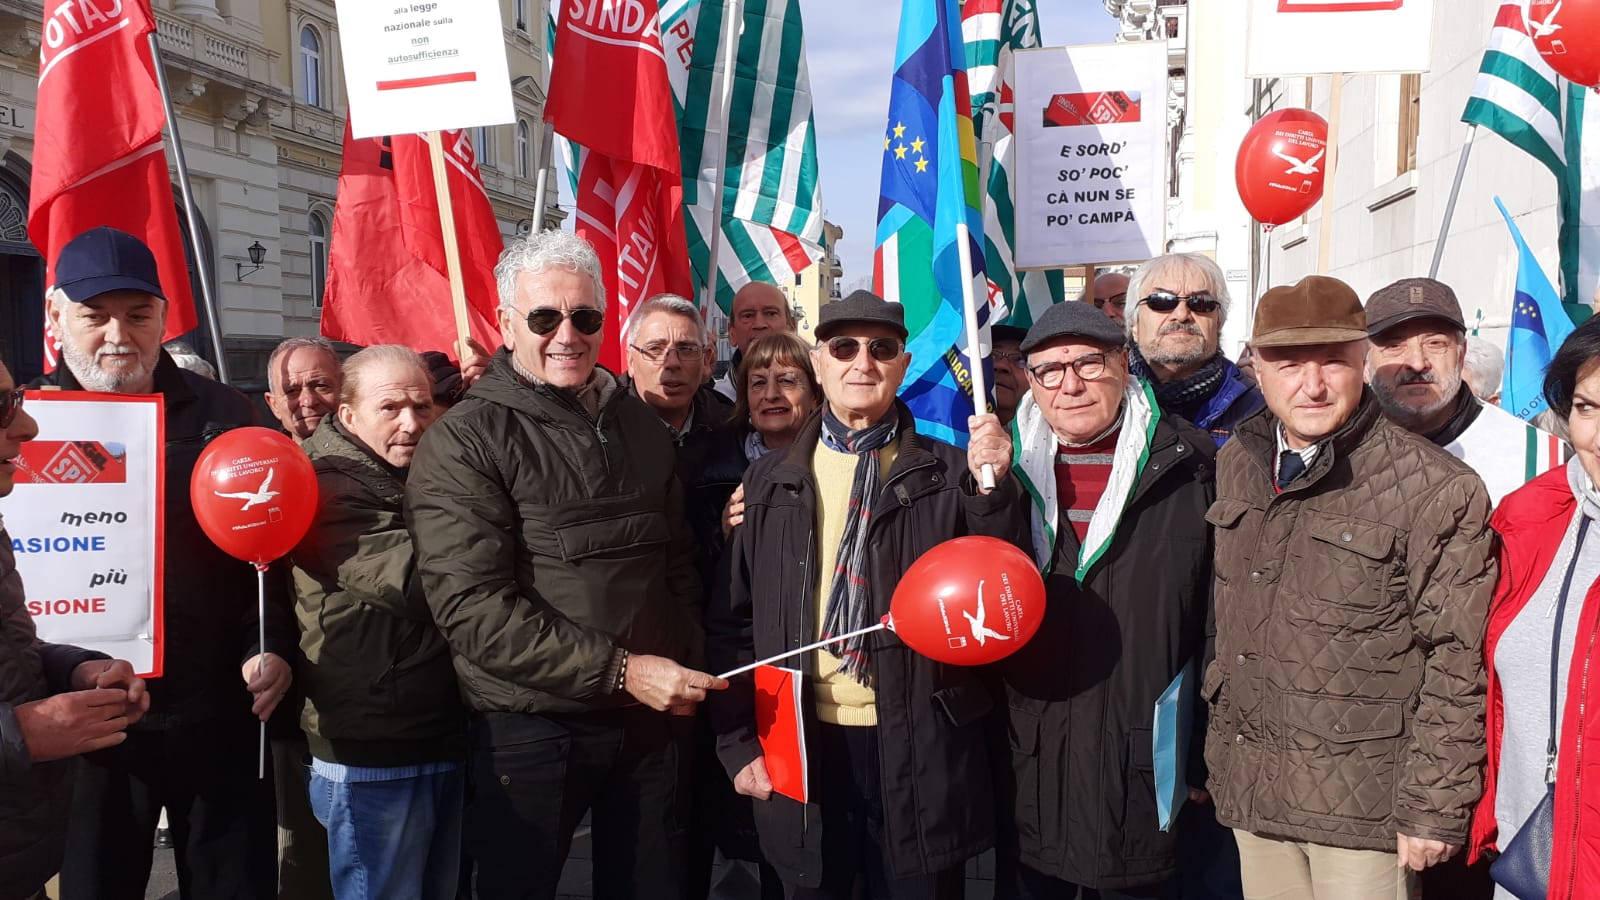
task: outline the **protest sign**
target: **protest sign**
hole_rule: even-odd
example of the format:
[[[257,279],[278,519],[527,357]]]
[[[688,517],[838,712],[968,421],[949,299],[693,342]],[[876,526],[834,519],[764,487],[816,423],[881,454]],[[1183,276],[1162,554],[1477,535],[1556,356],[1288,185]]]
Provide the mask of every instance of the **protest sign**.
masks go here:
[[[515,119],[499,6],[494,0],[458,0],[447,4],[431,0],[340,0],[336,7],[354,138],[359,138],[505,124]]]
[[[39,424],[39,437],[22,445],[12,494],[0,506],[25,590],[26,604],[42,640],[91,648],[128,661],[142,676],[162,673],[162,581],[164,446],[163,397],[52,391],[26,394],[27,410]]]
[[[1428,71],[1431,51],[1434,0],[1250,0],[1245,74],[1250,77],[1372,73],[1410,73]]]
[[[1164,252],[1167,107],[1167,60],[1165,43],[1152,42],[1127,43],[1023,50],[1016,53],[1015,113],[1018,172],[1015,261],[1018,270],[1145,260]]]

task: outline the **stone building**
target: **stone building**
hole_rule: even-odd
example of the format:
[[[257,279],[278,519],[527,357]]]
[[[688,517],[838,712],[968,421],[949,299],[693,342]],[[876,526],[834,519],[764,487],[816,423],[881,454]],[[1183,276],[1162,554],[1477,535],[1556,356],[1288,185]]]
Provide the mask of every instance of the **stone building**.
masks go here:
[[[347,105],[334,4],[328,0],[153,0],[164,63],[202,224],[200,239],[207,252],[232,379],[239,384],[261,381],[267,355],[281,337],[317,334]],[[43,264],[25,235],[43,5],[33,0],[0,0],[0,296],[7,298],[0,319],[0,353],[20,379],[37,373],[42,362]],[[547,66],[544,0],[500,0],[517,119],[514,124],[476,130],[473,143],[502,232],[508,236],[530,229],[537,171],[547,165],[540,139]],[[209,357],[209,337],[201,327],[191,342]],[[257,243],[266,250],[260,268],[253,268],[248,250]],[[558,219],[552,188],[549,221]]]

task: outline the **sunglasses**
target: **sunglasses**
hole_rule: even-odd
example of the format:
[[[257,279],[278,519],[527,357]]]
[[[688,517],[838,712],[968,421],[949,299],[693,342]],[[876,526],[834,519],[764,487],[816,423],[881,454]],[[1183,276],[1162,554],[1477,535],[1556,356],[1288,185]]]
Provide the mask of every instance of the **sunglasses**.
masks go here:
[[[829,354],[835,359],[842,362],[854,361],[858,356],[863,342],[855,337],[839,336],[829,339],[826,343]],[[868,352],[873,359],[879,362],[889,362],[894,360],[901,354],[902,344],[897,339],[878,337],[865,342]]]
[[[555,308],[541,307],[530,310],[527,316],[527,325],[535,335],[547,335],[557,330],[565,319],[570,318],[575,328],[582,334],[592,335],[600,331],[604,322],[604,314],[602,310],[590,307],[579,308],[568,311]]]
[[[25,388],[18,387],[0,394],[0,428],[6,428],[13,424],[17,416],[23,408]]]
[[[1144,298],[1143,303],[1155,312],[1165,313],[1173,311],[1180,301],[1184,302],[1190,311],[1197,314],[1207,314],[1217,311],[1222,303],[1210,292],[1201,292],[1185,295],[1180,295],[1163,291],[1156,291]]]

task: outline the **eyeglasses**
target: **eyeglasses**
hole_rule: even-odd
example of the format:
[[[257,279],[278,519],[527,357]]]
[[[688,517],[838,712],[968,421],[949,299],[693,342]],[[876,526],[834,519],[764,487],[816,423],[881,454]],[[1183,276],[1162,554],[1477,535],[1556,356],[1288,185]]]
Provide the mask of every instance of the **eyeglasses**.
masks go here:
[[[1118,309],[1125,309],[1126,303],[1126,291],[1111,295],[1107,298],[1103,299],[1096,299],[1093,304],[1098,308],[1103,308],[1108,304]]]
[[[25,388],[18,387],[0,394],[0,428],[7,428],[13,423],[23,407]]]
[[[1197,314],[1207,314],[1217,311],[1222,303],[1210,292],[1198,292],[1186,295],[1180,295],[1163,291],[1156,291],[1144,298],[1143,303],[1155,312],[1164,313],[1173,311],[1182,300],[1190,311]]]
[[[686,341],[672,344],[664,343],[652,343],[643,347],[630,343],[630,347],[652,363],[664,363],[669,353],[675,353],[678,359],[682,362],[698,357],[704,352],[705,348],[702,344]]]
[[[1017,365],[1022,363],[1026,355],[1018,351],[1009,351],[993,350],[990,355],[995,363],[1004,363],[1012,365]]]
[[[604,314],[602,310],[591,307],[582,307],[568,311],[556,308],[541,307],[530,310],[527,316],[527,325],[532,332],[538,335],[547,335],[557,330],[565,319],[570,318],[575,328],[582,334],[592,335],[600,331],[604,322]]]
[[[838,336],[827,340],[826,345],[831,356],[840,362],[850,362],[858,357],[863,342],[855,337]],[[865,342],[868,352],[873,359],[879,362],[891,362],[901,354],[902,343],[897,339],[878,337]]]
[[[1097,381],[1107,374],[1109,354],[1101,352],[1085,354],[1069,361],[1054,361],[1042,363],[1027,370],[1034,380],[1047,389],[1059,388],[1064,381],[1066,369],[1071,368],[1079,379],[1086,382]]]

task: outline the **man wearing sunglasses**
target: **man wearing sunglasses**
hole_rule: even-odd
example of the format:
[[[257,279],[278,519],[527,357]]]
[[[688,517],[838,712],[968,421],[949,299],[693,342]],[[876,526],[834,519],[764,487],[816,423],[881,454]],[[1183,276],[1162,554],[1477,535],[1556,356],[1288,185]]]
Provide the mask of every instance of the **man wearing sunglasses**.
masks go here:
[[[481,379],[423,434],[408,477],[406,511],[424,595],[450,649],[471,717],[472,780],[465,818],[466,850],[477,866],[476,895],[486,899],[553,895],[577,825],[592,810],[594,887],[597,897],[659,897],[683,883],[690,802],[688,732],[677,719],[726,683],[702,671],[701,591],[670,434],[655,412],[597,363],[606,301],[599,261],[589,243],[570,233],[547,230],[508,246],[496,269],[503,345]]]
[[[1210,593],[1211,547],[1204,516],[1214,494],[1211,476],[1215,447],[1207,435],[1159,408],[1148,385],[1130,374],[1122,327],[1083,303],[1052,305],[1029,330],[1024,342],[1028,388],[1016,414],[1017,462],[1029,500],[1033,557],[1046,579],[1046,614],[1037,636],[998,666],[1006,697],[997,738],[1011,749],[997,800],[1013,840],[1002,844],[995,895],[1027,900],[1086,895],[1104,898],[1176,898],[1177,842],[1206,808],[1190,803],[1172,832],[1161,831],[1153,779],[1152,708],[1171,682],[1205,654]],[[1186,758],[1173,758],[1177,778],[1187,778],[1191,798],[1203,802],[1202,735],[1197,729]]]
[[[1226,319],[1230,300],[1223,273],[1213,260],[1200,254],[1178,253],[1157,257],[1138,267],[1128,283],[1131,295],[1138,298],[1128,322],[1131,370],[1151,385],[1163,413],[1180,416],[1210,434],[1219,448],[1232,434],[1236,426],[1265,405],[1259,390],[1220,351],[1220,330]]]
[[[61,882],[63,898],[123,896],[147,883],[159,813],[165,806],[173,834],[186,841],[177,854],[179,884],[188,896],[275,897],[277,876],[273,799],[268,784],[257,779],[258,720],[268,720],[289,688],[297,635],[281,579],[269,578],[265,648],[257,646],[256,578],[251,568],[218,549],[198,526],[188,489],[194,466],[209,441],[230,428],[258,424],[252,404],[235,389],[179,368],[160,344],[168,309],[153,254],[138,237],[103,226],[76,236],[61,249],[54,266],[56,282],[47,295],[49,321],[60,342],[63,365],[38,383],[91,392],[162,394],[165,407],[164,623],[167,649],[163,677],[149,681],[151,715],[130,730],[126,742],[88,755],[79,769]]]
[[[731,582],[721,586],[708,621],[708,653],[714,670],[728,669],[831,635],[841,635],[880,621],[902,574],[920,555],[943,541],[967,534],[988,534],[1021,543],[1025,536],[1024,506],[1010,469],[1010,441],[994,415],[972,417],[967,452],[917,433],[910,410],[895,398],[910,361],[903,307],[861,291],[822,308],[813,359],[826,400],[789,447],[767,453],[746,472],[744,522],[729,536]],[[993,843],[993,786],[985,723],[993,704],[983,677],[972,669],[938,664],[910,651],[883,632],[835,644],[786,664],[803,668],[808,685],[801,711],[811,752],[808,804],[774,793],[756,733],[754,691],[748,674],[709,701],[723,762],[739,792],[755,798],[755,818],[766,859],[781,875],[791,900],[846,900],[861,884],[875,897],[918,898],[960,894],[963,864]],[[986,496],[976,482],[983,465],[993,465],[998,487]]]
[[[1125,320],[1125,311],[1128,300],[1130,280],[1128,276],[1118,272],[1106,272],[1098,276],[1094,281],[1088,297],[1096,308],[1100,309],[1106,315],[1119,323]]]

